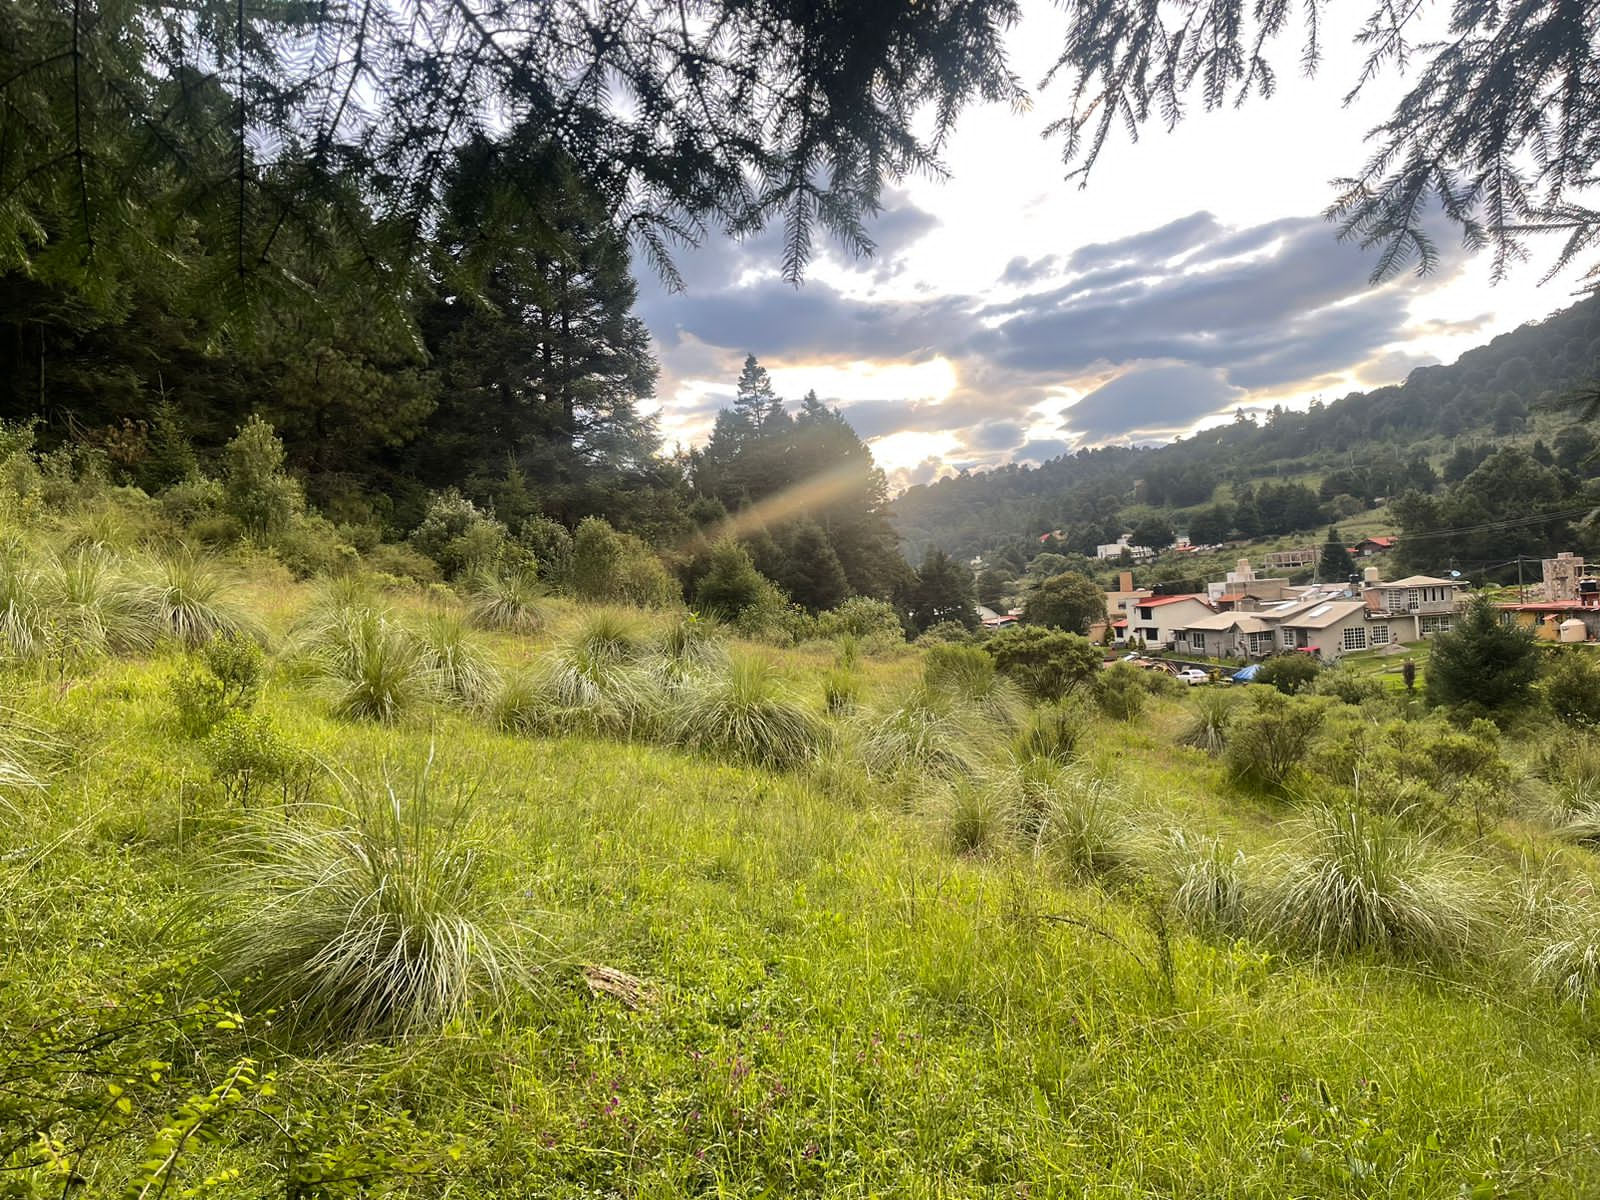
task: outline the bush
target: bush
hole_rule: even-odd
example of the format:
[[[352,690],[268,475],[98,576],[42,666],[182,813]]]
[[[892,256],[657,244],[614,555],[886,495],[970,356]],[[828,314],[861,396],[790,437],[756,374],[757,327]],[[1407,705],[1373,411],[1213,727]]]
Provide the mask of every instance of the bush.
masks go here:
[[[904,643],[904,629],[895,608],[888,601],[862,596],[850,597],[834,608],[818,614],[816,618],[816,634],[822,638],[832,639],[848,635],[865,642]],[[965,629],[957,623],[949,623],[957,626],[965,636]]]
[[[212,638],[197,655],[186,660],[170,686],[180,728],[188,737],[202,737],[225,718],[252,710],[259,696],[263,680],[263,657],[259,646],[252,640],[235,633],[224,632]]]
[[[1094,699],[1101,712],[1116,719],[1130,722],[1142,713],[1150,693],[1147,679],[1153,674],[1127,663],[1118,663],[1103,671],[1095,678],[1093,690]]]
[[[304,802],[308,796],[313,765],[310,759],[282,737],[261,713],[234,710],[218,722],[205,739],[204,752],[213,774],[228,802],[246,806],[266,788],[277,787],[284,802]]]
[[[497,569],[486,567],[474,574],[469,588],[468,609],[473,623],[481,628],[527,635],[537,633],[547,623],[542,594],[534,568],[530,565]]]
[[[221,511],[224,501],[224,490],[221,482],[202,476],[196,476],[179,481],[160,494],[159,501],[162,514],[168,521],[185,528],[204,518],[214,517]]]
[[[1075,634],[1051,631],[1035,627],[1014,626],[1000,631],[986,641],[983,648],[994,660],[998,670],[1038,700],[1056,701],[1096,677],[1102,666],[1101,653],[1085,638]]]
[[[1387,693],[1380,679],[1374,675],[1358,671],[1346,664],[1321,672],[1316,679],[1312,690],[1317,694],[1333,697],[1348,705],[1357,706],[1385,700]]]
[[[252,1011],[277,1010],[280,1021],[301,1033],[349,1039],[440,1031],[479,1000],[500,1001],[531,979],[523,954],[503,932],[506,916],[489,895],[486,851],[471,830],[468,802],[460,794],[440,804],[424,770],[405,799],[391,785],[361,795],[335,828],[278,821],[257,831],[219,873],[216,900],[225,915],[210,947],[209,962]]]
[[[421,521],[410,535],[410,543],[416,550],[432,559],[450,579],[494,566],[506,556],[507,532],[502,524],[480,509],[457,489],[450,488],[436,494],[431,498]]]
[[[1239,699],[1239,693],[1218,687],[1197,688],[1192,705],[1193,714],[1190,722],[1178,736],[1179,744],[1202,750],[1211,755],[1221,755],[1226,748],[1228,726]]]
[[[1078,756],[1078,748],[1086,722],[1078,710],[1059,704],[1048,704],[1036,707],[1028,713],[1022,728],[1013,741],[1013,755],[1023,763],[1034,758],[1060,763],[1068,763]]]
[[[916,644],[920,646],[930,646],[942,644],[958,644],[977,645],[979,640],[975,634],[959,622],[946,620],[933,625],[917,637]]]
[[[1248,704],[1235,714],[1228,727],[1228,737],[1223,759],[1233,779],[1279,791],[1287,784],[1323,725],[1326,701],[1314,698],[1286,695],[1264,689],[1253,689]]]
[[[729,622],[735,620],[746,610],[762,604],[773,585],[757,571],[744,547],[732,538],[724,538],[709,551],[707,568],[695,586],[694,599],[696,609]]]
[[[568,584],[573,550],[572,534],[560,523],[548,517],[535,515],[527,518],[517,528],[515,539],[517,545],[530,560],[541,578],[557,586]]]
[[[1468,954],[1485,923],[1485,894],[1471,862],[1416,836],[1402,833],[1380,818],[1353,807],[1327,807],[1312,815],[1296,844],[1275,865],[1266,882],[1259,919],[1261,932],[1273,942],[1327,958],[1362,952],[1451,963]]]
[[[385,543],[375,546],[365,557],[368,565],[373,571],[399,579],[425,584],[439,581],[442,577],[438,563],[410,546]]]
[[[726,673],[692,679],[678,695],[672,722],[673,740],[682,746],[773,769],[788,769],[802,764],[817,751],[825,734],[818,716],[791,694],[769,661],[758,658],[734,659]]]
[[[360,554],[330,521],[317,514],[302,514],[295,517],[272,538],[272,547],[278,558],[296,578],[304,579],[319,575],[330,575],[350,572],[360,565]]]
[[[1310,655],[1297,652],[1273,656],[1261,663],[1253,682],[1272,686],[1284,695],[1294,695],[1310,690],[1317,680],[1321,669],[1319,663]]]
[[[572,591],[581,599],[598,603],[625,603],[645,607],[664,607],[677,603],[681,597],[679,587],[650,548],[634,535],[618,533],[603,519],[590,517],[581,522],[574,537],[570,576]]]
[[[283,532],[303,509],[304,503],[299,485],[284,472],[285,454],[283,445],[272,425],[253,414],[223,450],[222,509],[236,519],[247,534],[264,542]]]
[[[1539,688],[1551,709],[1560,720],[1571,726],[1593,726],[1600,723],[1600,672],[1587,653],[1569,648],[1561,648],[1545,671]]]

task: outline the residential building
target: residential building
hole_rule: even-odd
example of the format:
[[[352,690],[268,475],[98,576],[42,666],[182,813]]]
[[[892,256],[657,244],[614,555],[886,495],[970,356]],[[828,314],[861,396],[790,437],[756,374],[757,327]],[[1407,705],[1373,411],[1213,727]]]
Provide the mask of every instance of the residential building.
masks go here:
[[[1432,634],[1450,631],[1454,626],[1456,615],[1464,602],[1466,582],[1425,576],[1412,576],[1390,582],[1379,580],[1376,568],[1366,568],[1363,584],[1364,603],[1376,620],[1389,621],[1393,626],[1393,640],[1403,642],[1419,641]]]
[[[1113,543],[1097,545],[1096,552],[1097,559],[1118,559],[1125,552],[1136,562],[1144,562],[1156,558],[1156,552],[1149,547],[1129,544],[1129,535],[1123,534]]]
[[[1128,637],[1138,637],[1150,648],[1171,648],[1176,630],[1188,628],[1192,622],[1206,616],[1212,615],[1214,611],[1201,595],[1194,594],[1167,596],[1153,596],[1136,601],[1128,632]]]
[[[1379,648],[1402,639],[1394,636],[1393,622],[1385,619],[1376,619],[1362,599],[1324,600],[1282,618],[1277,624],[1278,649],[1312,652],[1327,662],[1337,661],[1343,654]]]
[[[1278,648],[1274,622],[1252,612],[1227,611],[1194,618],[1183,628],[1175,631],[1173,647],[1176,652],[1216,658],[1263,657]]]
[[[1590,594],[1600,593],[1600,586],[1591,577],[1585,561],[1569,552],[1562,552],[1552,559],[1543,559],[1543,599],[1552,602],[1578,600],[1585,591]],[[1586,589],[1581,586],[1587,579],[1593,585]]]
[[[1353,546],[1348,548],[1351,554],[1358,557],[1366,558],[1390,551],[1398,544],[1398,538],[1391,535],[1377,535],[1361,539]]]
[[[1600,639],[1600,605],[1579,600],[1556,600],[1552,601],[1522,602],[1496,604],[1503,622],[1531,630],[1539,640],[1556,641],[1590,641]]]
[[[1294,569],[1312,566],[1318,561],[1319,549],[1314,546],[1306,546],[1266,554],[1263,561],[1265,569]]]

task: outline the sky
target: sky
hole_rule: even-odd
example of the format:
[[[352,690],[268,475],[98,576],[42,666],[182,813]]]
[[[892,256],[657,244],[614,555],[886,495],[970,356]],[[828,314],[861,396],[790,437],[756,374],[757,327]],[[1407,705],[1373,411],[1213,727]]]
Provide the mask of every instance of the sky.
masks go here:
[[[1148,124],[1136,144],[1114,133],[1085,189],[1063,179],[1058,143],[1040,135],[1070,100],[1064,87],[1037,89],[1066,25],[1052,5],[1033,4],[1011,37],[1012,63],[1034,97],[1028,112],[996,104],[968,110],[943,155],[947,178],[909,178],[892,192],[868,227],[877,253],[861,261],[830,245],[815,258],[799,288],[781,279],[779,228],[739,242],[718,236],[676,257],[687,287],[673,293],[641,262],[639,305],[661,365],[656,410],[667,446],[702,444],[750,352],[768,368],[779,394],[796,401],[810,389],[842,410],[898,488],[960,470],[1047,459],[1087,445],[1164,442],[1245,409],[1303,405],[1391,383],[1573,302],[1577,269],[1540,286],[1548,258],[1516,266],[1509,278],[1491,284],[1488,257],[1468,255],[1441,225],[1444,258],[1436,272],[1371,285],[1372,253],[1342,242],[1320,214],[1334,196],[1331,178],[1357,172],[1366,158],[1365,133],[1392,109],[1407,79],[1391,69],[1347,107],[1341,103],[1363,64],[1350,14],[1333,5],[1324,27],[1326,59],[1312,80],[1294,70],[1300,42],[1294,35],[1278,44],[1279,90],[1272,99],[1206,114],[1196,104],[1175,131]]]

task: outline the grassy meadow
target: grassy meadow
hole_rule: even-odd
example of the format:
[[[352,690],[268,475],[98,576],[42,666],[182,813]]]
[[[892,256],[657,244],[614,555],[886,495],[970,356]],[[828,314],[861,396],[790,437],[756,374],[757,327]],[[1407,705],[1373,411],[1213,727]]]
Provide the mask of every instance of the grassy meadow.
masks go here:
[[[1506,733],[1449,727],[1402,694],[1348,677],[1317,698],[1183,693],[1124,679],[1035,706],[977,652],[834,640],[779,647],[746,642],[680,612],[589,608],[504,578],[449,590],[361,575],[297,582],[264,558],[203,559],[70,514],[14,525],[4,543],[0,638],[7,661],[0,757],[0,1196],[234,1196],[1580,1197],[1600,1194],[1600,917],[1590,836],[1600,835],[1600,746],[1534,722]]]

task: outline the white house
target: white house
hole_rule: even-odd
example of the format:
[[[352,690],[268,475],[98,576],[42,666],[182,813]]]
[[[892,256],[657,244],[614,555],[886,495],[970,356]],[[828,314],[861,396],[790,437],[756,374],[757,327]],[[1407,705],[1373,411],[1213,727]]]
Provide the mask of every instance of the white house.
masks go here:
[[[1169,596],[1154,596],[1137,600],[1132,612],[1127,636],[1140,638],[1148,648],[1164,648],[1172,646],[1176,630],[1188,628],[1195,621],[1215,613],[1200,595],[1186,594]]]

